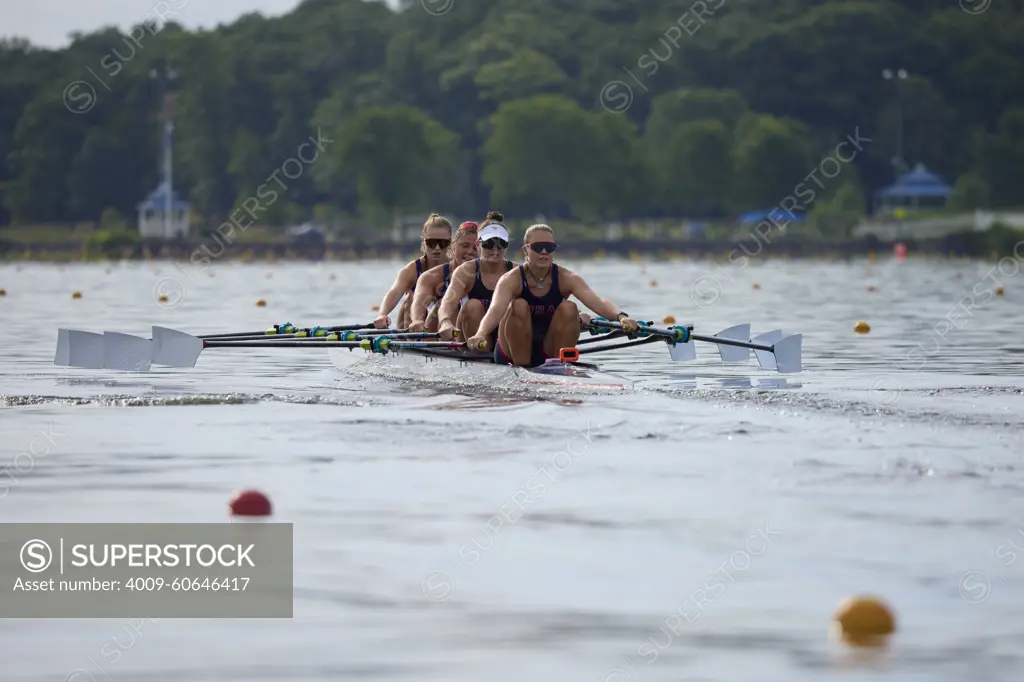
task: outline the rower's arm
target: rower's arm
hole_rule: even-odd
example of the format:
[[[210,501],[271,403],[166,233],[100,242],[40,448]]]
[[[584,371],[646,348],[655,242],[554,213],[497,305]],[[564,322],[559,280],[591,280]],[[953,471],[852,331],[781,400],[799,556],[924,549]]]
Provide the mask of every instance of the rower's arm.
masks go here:
[[[615,320],[620,310],[614,303],[600,296],[576,273],[572,273],[569,279],[569,294],[573,295],[578,299],[588,308],[599,315],[610,320]]]
[[[506,313],[511,302],[522,293],[522,284],[518,271],[514,269],[502,276],[495,287],[494,294],[487,311],[481,321],[477,331],[477,336],[485,336],[491,333],[498,327],[499,323]]]
[[[453,326],[458,315],[458,305],[461,300],[469,291],[469,270],[464,266],[460,266],[453,274],[450,284],[442,300],[438,314],[439,326],[443,325],[446,320],[450,320]]]
[[[412,322],[425,322],[427,315],[427,306],[433,300],[436,287],[443,279],[443,272],[434,272],[431,270],[421,276],[418,282],[411,306],[410,315]]]
[[[379,315],[389,315],[394,309],[402,297],[413,285],[415,281],[412,268],[415,265],[407,265],[400,270],[392,286],[384,296],[380,305],[379,310]]]

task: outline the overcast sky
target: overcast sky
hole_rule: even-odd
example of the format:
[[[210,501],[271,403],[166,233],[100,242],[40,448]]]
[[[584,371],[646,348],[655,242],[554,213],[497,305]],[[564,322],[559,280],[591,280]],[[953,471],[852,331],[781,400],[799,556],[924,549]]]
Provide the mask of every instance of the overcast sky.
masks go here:
[[[212,28],[221,23],[229,23],[245,13],[256,11],[271,16],[287,13],[299,4],[299,0],[0,0],[0,36],[28,38],[32,43],[42,47],[57,48],[66,46],[69,42],[68,35],[74,31],[88,33],[108,25],[115,25],[124,30],[152,15],[155,6],[168,7],[166,14],[188,28]]]

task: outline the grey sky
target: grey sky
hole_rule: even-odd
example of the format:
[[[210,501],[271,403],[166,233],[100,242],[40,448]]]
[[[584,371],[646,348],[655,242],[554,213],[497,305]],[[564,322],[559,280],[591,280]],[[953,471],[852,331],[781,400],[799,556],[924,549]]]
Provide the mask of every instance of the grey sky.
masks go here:
[[[51,48],[65,47],[69,42],[68,35],[74,31],[88,33],[108,25],[115,25],[124,30],[154,14],[154,7],[170,8],[165,14],[188,28],[212,28],[221,23],[230,23],[243,14],[255,11],[271,16],[285,14],[299,4],[299,0],[0,0],[0,37],[26,37],[35,45]]]

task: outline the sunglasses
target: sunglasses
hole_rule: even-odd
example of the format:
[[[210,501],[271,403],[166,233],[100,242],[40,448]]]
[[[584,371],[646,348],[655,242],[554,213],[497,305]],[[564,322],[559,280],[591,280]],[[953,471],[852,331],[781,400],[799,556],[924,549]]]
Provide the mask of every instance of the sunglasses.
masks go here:
[[[494,237],[486,240],[482,242],[482,248],[487,249],[504,249],[508,247],[508,242],[499,238]]]
[[[557,250],[557,244],[553,242],[535,242],[528,245],[533,252],[549,254]]]
[[[426,246],[430,249],[443,249],[449,247],[451,243],[451,239],[424,239]]]

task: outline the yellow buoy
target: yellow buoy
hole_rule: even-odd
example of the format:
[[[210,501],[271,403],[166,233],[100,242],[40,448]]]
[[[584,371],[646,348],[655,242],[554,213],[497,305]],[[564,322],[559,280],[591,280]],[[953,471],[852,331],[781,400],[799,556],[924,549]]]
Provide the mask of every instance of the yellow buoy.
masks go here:
[[[994,292],[996,296],[1003,296],[1004,294],[1004,288],[1001,286],[996,288]]]
[[[671,315],[666,315],[663,320],[663,324],[671,325],[676,323],[676,319]]]
[[[867,322],[862,321],[858,321],[854,327],[854,332],[863,334],[870,332],[870,327]]]
[[[658,286],[658,282],[655,280],[651,280],[650,285],[652,287],[656,287]]]
[[[165,295],[161,295],[158,300],[158,302],[163,303],[167,303],[169,298]]]
[[[885,639],[896,631],[895,618],[891,609],[881,600],[873,596],[860,595],[842,599],[834,616],[834,625],[844,642],[857,646],[871,646],[884,643]]]
[[[263,299],[258,299],[255,304],[258,307],[265,307],[267,302]]]
[[[74,299],[81,299],[82,295],[80,291],[77,291],[73,292],[72,297]]]
[[[0,289],[0,296],[6,296],[6,290],[4,289]]]
[[[761,288],[759,284],[760,283],[755,282],[752,287],[753,289],[758,290]]]
[[[370,310],[375,312],[379,311],[379,305],[372,305],[370,309]]]

